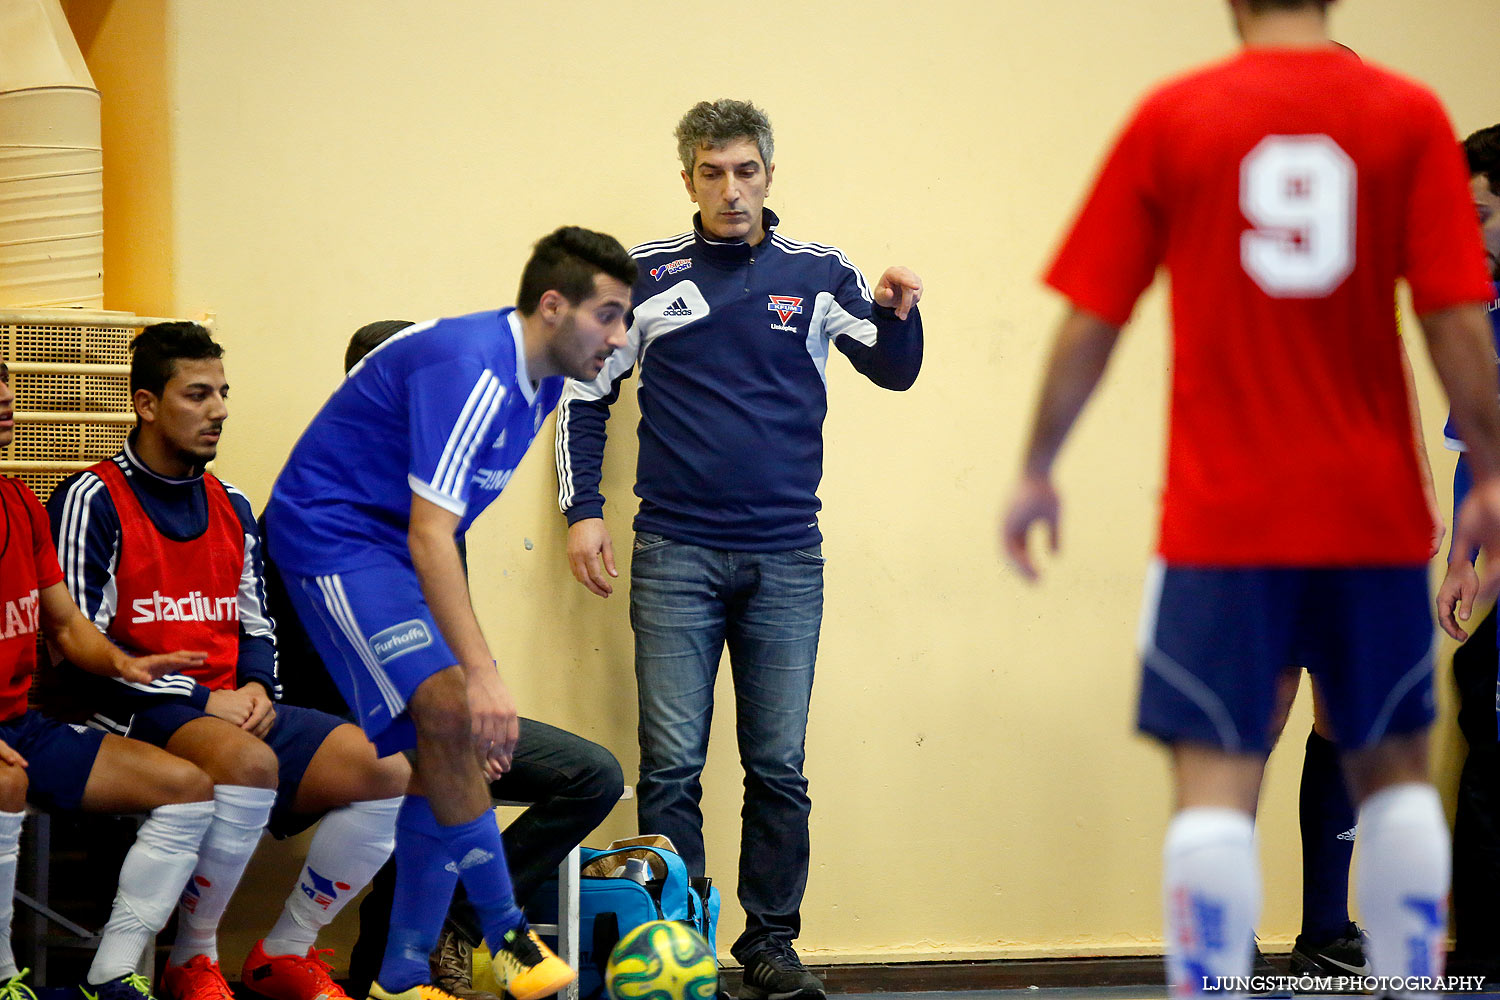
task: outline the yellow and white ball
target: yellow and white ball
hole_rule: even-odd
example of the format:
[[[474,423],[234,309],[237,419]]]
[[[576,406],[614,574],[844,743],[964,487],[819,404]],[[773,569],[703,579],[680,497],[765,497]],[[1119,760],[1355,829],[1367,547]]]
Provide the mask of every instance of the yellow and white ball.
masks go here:
[[[718,992],[718,967],[716,955],[703,937],[685,924],[675,921],[659,920],[646,923],[628,932],[614,948],[605,971],[605,986],[612,1000],[714,1000]]]

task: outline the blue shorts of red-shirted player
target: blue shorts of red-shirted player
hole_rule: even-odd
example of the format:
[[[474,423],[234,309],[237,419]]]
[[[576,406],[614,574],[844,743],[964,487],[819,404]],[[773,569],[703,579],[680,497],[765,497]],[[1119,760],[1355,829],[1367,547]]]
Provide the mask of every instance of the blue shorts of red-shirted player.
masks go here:
[[[1268,752],[1277,676],[1289,666],[1305,666],[1320,688],[1341,749],[1361,749],[1388,737],[1423,730],[1434,718],[1432,681],[1434,628],[1429,605],[1426,566],[1335,568],[1202,568],[1157,564],[1148,577],[1141,630],[1142,679],[1137,728],[1168,743],[1188,741],[1212,744],[1232,752]]]
[[[103,731],[56,721],[35,711],[29,711],[0,724],[0,739],[27,760],[27,800],[37,807],[47,810],[77,810],[104,737]]]
[[[406,706],[419,685],[429,677],[458,663],[429,612],[415,571],[408,565],[382,556],[382,563],[326,576],[302,577],[287,575],[287,590],[294,608],[309,637],[366,734],[381,755],[415,747],[416,733]]]

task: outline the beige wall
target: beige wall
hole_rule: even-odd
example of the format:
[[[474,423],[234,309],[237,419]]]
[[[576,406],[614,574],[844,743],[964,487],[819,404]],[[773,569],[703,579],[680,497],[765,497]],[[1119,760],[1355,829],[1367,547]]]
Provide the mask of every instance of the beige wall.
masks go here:
[[[813,4],[778,0],[736,7],[627,3],[255,3],[77,0],[69,6],[105,101],[109,308],[173,314],[216,313],[234,397],[218,471],[260,503],[296,436],[334,385],[347,333],[376,317],[423,318],[509,303],[529,242],[563,222],[606,229],[628,244],[683,231],[691,209],[678,180],[670,129],[686,106],[702,97],[747,96],[767,107],[777,128],[778,169],[770,201],[791,236],[838,244],[869,273],[904,262],[926,279],[927,366],[910,393],[886,394],[834,362],[824,486],[828,603],[809,743],[814,859],[801,944],[810,960],[1124,954],[1160,949],[1157,858],[1169,801],[1160,753],[1131,734],[1134,624],[1153,526],[1166,362],[1160,291],[1151,295],[1061,463],[1066,549],[1036,590],[1003,571],[994,548],[995,513],[1012,477],[1043,351],[1060,306],[1034,279],[1111,134],[1147,83],[1232,48],[1226,9],[1207,0]],[[634,702],[625,594],[600,603],[566,576],[548,432],[471,539],[476,608],[525,711],[604,743],[634,772]],[[1493,19],[1493,0],[1452,0],[1415,9],[1409,0],[1358,0],[1335,20],[1336,34],[1366,55],[1431,80],[1465,132],[1499,118],[1483,25]],[[1260,933],[1273,946],[1289,942],[1298,921],[1295,792],[1305,705],[1271,766],[1261,834],[1268,898]],[[740,790],[727,685],[723,685],[704,798],[711,872],[727,894],[721,946],[740,929],[733,896]],[[299,841],[262,854],[227,936],[227,958],[264,931],[290,879]],[[606,470],[609,524],[627,552],[635,402],[619,405]],[[1434,447],[1442,408],[1425,360],[1417,362]],[[595,841],[632,832],[633,810],[620,806]],[[1451,725],[1445,725],[1442,777],[1454,774]],[[1452,472],[1448,455],[1436,452],[1439,481]]]

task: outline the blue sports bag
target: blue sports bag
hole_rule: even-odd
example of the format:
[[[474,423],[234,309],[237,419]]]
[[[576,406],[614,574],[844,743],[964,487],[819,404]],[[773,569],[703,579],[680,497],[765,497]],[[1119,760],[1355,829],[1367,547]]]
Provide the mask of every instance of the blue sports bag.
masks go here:
[[[625,865],[627,859],[639,859],[649,865],[650,876],[641,881],[621,875],[583,874],[580,879],[580,932],[579,1000],[595,1000],[603,995],[603,972],[615,945],[623,935],[641,924],[660,919],[681,921],[702,935],[712,948],[716,948],[716,927],[720,909],[720,895],[707,879],[689,879],[684,862],[676,853],[661,848],[636,846],[607,851],[581,848],[581,863],[584,871],[606,870]],[[555,923],[557,919],[557,882],[552,878],[537,892],[527,914],[533,923]],[[556,938],[547,938],[549,946],[556,947]]]

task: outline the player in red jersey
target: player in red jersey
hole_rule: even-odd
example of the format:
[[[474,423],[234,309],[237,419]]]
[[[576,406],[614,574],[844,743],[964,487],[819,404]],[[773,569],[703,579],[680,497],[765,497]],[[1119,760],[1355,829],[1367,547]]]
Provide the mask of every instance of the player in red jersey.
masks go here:
[[[1470,441],[1476,484],[1457,520],[1454,545],[1500,546],[1500,406],[1483,304],[1490,294],[1454,133],[1437,99],[1421,86],[1354,58],[1328,42],[1325,0],[1230,0],[1244,49],[1231,58],[1163,85],[1146,97],[1122,133],[1046,278],[1073,304],[1057,333],[1018,487],[1003,521],[1004,547],[1024,577],[1035,578],[1026,535],[1040,521],[1056,540],[1059,506],[1050,471],[1060,445],[1096,384],[1133,305],[1163,264],[1171,275],[1174,352],[1170,437],[1157,564],[1152,569],[1141,636],[1143,667],[1139,726],[1171,747],[1178,807],[1167,832],[1164,869],[1169,984],[1175,993],[1195,994],[1248,971],[1259,892],[1252,821],[1266,756],[1275,679],[1287,662],[1307,665],[1326,699],[1353,797],[1360,803],[1359,895],[1376,976],[1440,974],[1449,868],[1442,804],[1427,780],[1426,731],[1431,719],[1432,625],[1425,582],[1432,523],[1420,483],[1392,303],[1397,278],[1407,279],[1434,364]]]
[[[81,809],[94,812],[149,813],[123,863],[113,909],[81,993],[84,1000],[141,1000],[150,987],[134,968],[142,952],[166,922],[196,860],[200,843],[212,817],[212,783],[203,771],[158,749],[84,727],[64,725],[28,708],[28,694],[35,669],[37,632],[89,671],[142,684],[203,661],[203,653],[177,652],[135,659],[108,642],[77,609],[63,583],[45,512],[25,484],[0,476],[0,707],[0,998],[20,1000],[32,997],[10,949],[10,933],[21,826],[27,801],[45,809]],[[0,449],[9,446],[14,433],[14,399],[7,366],[0,360]]]

